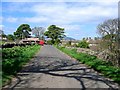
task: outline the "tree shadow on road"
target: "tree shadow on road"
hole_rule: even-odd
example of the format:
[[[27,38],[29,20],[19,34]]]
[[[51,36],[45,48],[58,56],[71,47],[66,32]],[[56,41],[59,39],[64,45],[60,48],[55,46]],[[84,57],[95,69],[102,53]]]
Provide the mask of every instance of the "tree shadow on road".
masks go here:
[[[88,67],[87,67],[83,64],[80,63],[76,61],[69,60],[65,60],[60,58],[54,57],[37,57],[33,60],[20,71],[17,75],[18,81],[12,88],[16,87],[21,81],[21,76],[26,76],[30,74],[31,73],[41,73],[54,76],[63,77],[71,78],[75,79],[80,82],[80,86],[82,86],[82,89],[91,88],[91,87],[96,88],[94,87],[99,88],[102,88],[100,87],[99,87],[99,83],[102,83],[108,87],[108,88],[113,89],[118,88],[116,87],[115,86],[114,82],[110,80],[103,77],[103,76],[96,72],[92,69]],[[91,84],[91,86],[88,86],[87,83],[90,84]],[[90,83],[87,81],[91,81]],[[64,73],[59,73],[62,72]],[[93,82],[93,84],[91,83],[92,82]],[[98,84],[98,87],[97,86]]]

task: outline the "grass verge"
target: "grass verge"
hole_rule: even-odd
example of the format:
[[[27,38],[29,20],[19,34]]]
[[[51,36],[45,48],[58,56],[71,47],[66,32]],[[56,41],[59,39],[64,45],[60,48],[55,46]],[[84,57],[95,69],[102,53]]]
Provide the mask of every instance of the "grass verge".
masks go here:
[[[120,84],[120,68],[113,66],[112,65],[110,62],[106,62],[102,60],[97,58],[96,56],[90,55],[83,53],[79,53],[75,50],[77,49],[69,49],[62,47],[56,47],[59,49],[70,56],[76,59],[92,68],[97,71],[101,73],[105,76],[112,79],[113,80],[119,84]]]

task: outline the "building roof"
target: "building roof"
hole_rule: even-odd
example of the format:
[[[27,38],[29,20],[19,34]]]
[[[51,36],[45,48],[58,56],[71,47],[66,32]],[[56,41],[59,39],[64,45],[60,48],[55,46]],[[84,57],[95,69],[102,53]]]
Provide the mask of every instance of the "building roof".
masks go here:
[[[39,38],[24,38],[26,39],[22,39],[21,41],[39,41]]]

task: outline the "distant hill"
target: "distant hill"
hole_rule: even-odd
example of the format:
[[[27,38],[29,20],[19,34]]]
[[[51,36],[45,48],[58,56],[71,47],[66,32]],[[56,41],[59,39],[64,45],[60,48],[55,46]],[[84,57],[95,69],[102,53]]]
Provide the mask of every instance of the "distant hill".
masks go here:
[[[63,40],[76,40],[74,38],[68,37],[64,37]]]
[[[63,40],[76,40],[76,39],[69,37],[64,37]],[[50,40],[50,38],[45,37],[44,36],[45,40]]]

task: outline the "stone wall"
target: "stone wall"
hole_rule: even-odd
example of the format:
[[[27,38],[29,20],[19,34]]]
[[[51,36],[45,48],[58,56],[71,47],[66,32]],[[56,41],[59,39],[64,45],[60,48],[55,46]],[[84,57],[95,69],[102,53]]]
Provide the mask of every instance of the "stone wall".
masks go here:
[[[95,57],[98,53],[89,49],[81,48],[77,48],[77,52],[88,53],[86,54],[95,55]]]
[[[110,53],[109,54],[108,50],[105,50],[101,52],[97,52],[89,49],[83,48],[79,48],[71,47],[67,47],[65,48],[72,49],[77,49],[77,52],[86,53],[90,55],[93,55],[98,57],[96,58],[102,59],[108,61],[110,60],[110,55],[109,57]]]

